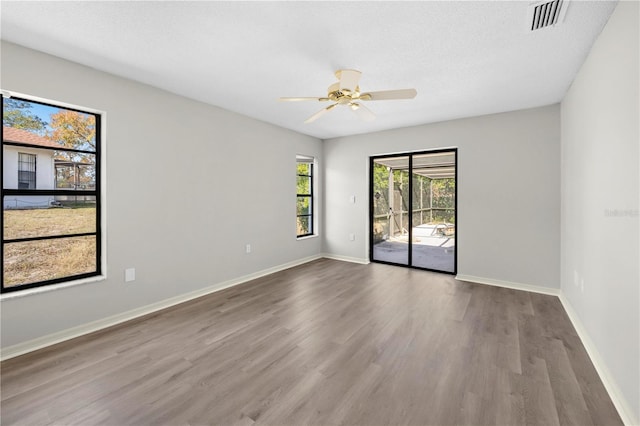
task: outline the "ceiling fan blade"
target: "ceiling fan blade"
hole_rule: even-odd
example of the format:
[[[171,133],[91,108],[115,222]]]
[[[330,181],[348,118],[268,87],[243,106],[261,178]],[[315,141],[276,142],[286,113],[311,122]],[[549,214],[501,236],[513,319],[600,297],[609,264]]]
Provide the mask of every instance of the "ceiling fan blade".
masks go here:
[[[332,109],[336,107],[338,105],[337,103],[335,104],[329,105],[329,106],[319,111],[310,117],[306,120],[305,119],[305,123],[310,123],[316,120],[320,117],[328,112]]]
[[[340,90],[348,90],[352,92],[356,90],[361,75],[361,71],[346,69],[348,70],[340,70],[336,72],[336,76],[340,81]]]
[[[364,93],[360,95],[360,99],[365,100],[387,100],[406,99],[410,99],[414,98],[417,94],[417,90],[413,89],[407,89],[391,90],[374,92],[370,92]]]
[[[281,97],[280,96],[279,101],[328,101],[331,99],[324,97]]]
[[[363,105],[358,103],[353,102],[349,105],[352,111],[354,111],[358,117],[365,121],[371,121],[375,119],[376,117],[374,113],[369,109]]]

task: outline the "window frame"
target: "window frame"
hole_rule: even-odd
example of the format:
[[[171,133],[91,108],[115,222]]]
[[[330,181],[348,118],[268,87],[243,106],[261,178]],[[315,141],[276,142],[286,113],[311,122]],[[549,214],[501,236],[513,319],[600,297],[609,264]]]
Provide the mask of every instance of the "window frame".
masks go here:
[[[296,238],[299,239],[316,235],[315,216],[315,159],[312,157],[300,156],[299,154],[296,158],[296,185],[297,185],[297,177],[307,177],[310,181],[310,186],[309,193],[298,193],[298,188],[296,187],[296,225],[299,218],[304,217],[309,218],[309,233],[299,234],[296,228]],[[297,209],[297,201],[302,198],[309,198],[309,214],[298,214]],[[309,164],[309,174],[302,174],[298,173],[297,168],[299,164]]]
[[[94,189],[36,189],[4,188],[4,172],[0,177],[0,195],[3,201],[3,214],[0,219],[2,231],[0,257],[2,265],[2,271],[0,278],[0,294],[4,296],[27,290],[51,288],[56,284],[62,284],[66,286],[71,284],[104,279],[106,267],[104,229],[104,169],[103,158],[105,154],[103,141],[104,135],[103,120],[106,113],[90,108],[86,108],[23,94],[13,93],[2,90],[0,96],[4,115],[4,106],[5,98],[15,99],[90,115],[95,118],[95,151],[62,147],[58,148],[48,148],[12,141],[4,142],[4,125],[1,131],[3,149],[0,152],[0,162],[4,162],[4,147],[8,146],[41,149],[95,155],[95,175],[96,183]],[[95,197],[95,232],[89,232],[5,239],[4,226],[4,199],[8,196],[62,196]],[[94,271],[64,276],[41,281],[33,282],[5,287],[4,248],[6,244],[57,239],[66,239],[86,236],[95,236],[95,263],[96,267]]]

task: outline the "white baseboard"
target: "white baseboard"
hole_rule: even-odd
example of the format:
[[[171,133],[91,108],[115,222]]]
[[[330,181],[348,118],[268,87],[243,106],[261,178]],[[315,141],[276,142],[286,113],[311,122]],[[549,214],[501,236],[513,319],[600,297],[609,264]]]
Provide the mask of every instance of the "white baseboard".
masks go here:
[[[103,329],[191,300],[209,294],[250,281],[254,279],[309,262],[324,257],[319,254],[289,262],[240,277],[222,282],[197,290],[108,317],[24,342],[1,349],[0,360],[6,360],[30,352]]]
[[[576,312],[562,291],[559,298],[563,306],[591,360],[605,387],[624,424],[629,426],[640,425],[640,419],[635,416],[633,411],[617,385],[595,345],[583,325]]]
[[[370,263],[369,259],[352,257],[327,253],[322,253],[322,257],[330,259],[344,261],[353,263],[364,264],[368,264]]]
[[[461,274],[459,274],[454,278],[461,281],[465,281],[494,286],[519,290],[527,291],[535,293],[557,296],[560,296],[560,289],[553,288],[533,285],[513,282],[494,279],[474,276]]]

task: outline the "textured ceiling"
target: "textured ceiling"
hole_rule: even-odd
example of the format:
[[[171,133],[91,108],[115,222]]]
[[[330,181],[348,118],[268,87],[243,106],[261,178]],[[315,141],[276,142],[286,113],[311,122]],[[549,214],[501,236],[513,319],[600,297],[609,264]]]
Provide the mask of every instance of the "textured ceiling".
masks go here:
[[[219,2],[145,1],[141,2],[1,1],[1,35],[3,39],[157,87],[322,139],[552,104],[560,101],[617,3],[613,2],[571,1],[562,25],[533,32],[526,32],[527,1],[425,2]],[[326,105],[316,102],[277,102],[279,96],[325,96],[327,86],[336,80],[332,73],[341,67],[362,70],[360,86],[364,92],[415,87],[419,95],[413,100],[369,102],[365,104],[378,115],[374,122],[362,122],[347,108],[337,108],[314,123],[304,124],[305,119]]]

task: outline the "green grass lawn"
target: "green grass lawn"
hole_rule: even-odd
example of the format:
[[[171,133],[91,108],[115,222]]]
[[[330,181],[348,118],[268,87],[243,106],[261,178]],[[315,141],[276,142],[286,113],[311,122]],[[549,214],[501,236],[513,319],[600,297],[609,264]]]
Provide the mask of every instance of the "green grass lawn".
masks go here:
[[[4,244],[4,283],[7,287],[95,271],[96,267],[96,238],[92,236],[23,242]],[[4,238],[9,239],[91,232],[95,232],[95,206],[78,208],[60,208],[17,210],[4,210]]]

